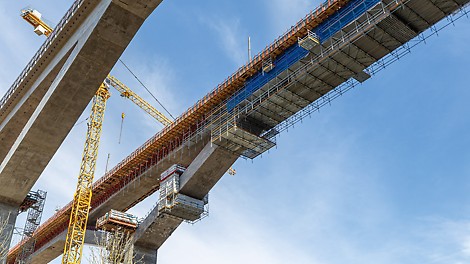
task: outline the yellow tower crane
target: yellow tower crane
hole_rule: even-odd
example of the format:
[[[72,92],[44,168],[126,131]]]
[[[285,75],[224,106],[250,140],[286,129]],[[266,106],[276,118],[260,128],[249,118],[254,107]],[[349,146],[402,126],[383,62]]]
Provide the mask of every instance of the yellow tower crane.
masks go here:
[[[98,153],[99,146],[106,103],[110,96],[109,90],[109,86],[112,86],[120,92],[122,96],[129,99],[165,126],[173,123],[161,113],[116,78],[109,75],[101,85],[93,98],[92,109],[89,119],[87,134],[76,191],[74,197],[62,260],[62,264],[79,264],[81,260],[92,194],[92,186]],[[22,10],[21,16],[29,23],[35,27],[35,32],[39,35],[49,36],[53,29],[41,20],[41,15],[38,11],[31,9]]]
[[[89,119],[87,134],[76,191],[74,197],[62,260],[62,264],[73,264],[80,263],[81,259],[88,218],[92,195],[92,186],[98,153],[98,149],[102,130],[102,124],[107,100],[110,96],[108,89],[103,83],[93,97],[92,110]]]
[[[113,86],[124,97],[130,100],[165,126],[172,124],[173,122],[116,78],[109,75],[101,85],[93,98],[92,109],[89,119],[87,134],[81,165],[76,192],[75,192],[62,260],[62,264],[79,264],[81,260],[92,194],[92,186],[98,153],[98,149],[102,130],[102,124],[107,101],[110,97],[109,86]],[[42,15],[37,10],[29,9],[22,10],[21,16],[29,23],[35,27],[34,32],[39,35],[49,36],[53,30],[41,19]],[[235,175],[236,171],[231,167],[228,172],[231,175]]]

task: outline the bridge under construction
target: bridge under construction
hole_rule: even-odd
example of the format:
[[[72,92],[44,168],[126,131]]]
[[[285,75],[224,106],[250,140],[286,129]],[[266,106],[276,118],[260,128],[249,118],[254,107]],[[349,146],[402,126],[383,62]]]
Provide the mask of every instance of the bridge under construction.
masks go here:
[[[89,207],[87,234],[97,234],[96,225],[114,228],[119,223],[128,227],[136,257],[147,263],[156,263],[156,252],[183,221],[197,221],[205,215],[209,192],[238,158],[254,159],[276,145],[276,136],[350,89],[364,82],[454,21],[468,14],[468,0],[330,0],[320,5],[235,72],[104,175],[91,186],[93,193]],[[10,224],[14,225],[16,216],[28,193],[83,111],[144,21],[161,3],[157,0],[123,1],[101,0],[76,0],[70,9],[0,102],[0,159],[0,217],[10,216]],[[8,252],[6,263],[15,263],[26,245],[34,244],[30,260],[34,263],[48,263],[63,253],[69,221],[74,208],[71,201]],[[123,213],[159,190],[160,198],[145,220],[137,221]],[[94,243],[90,235],[84,239],[86,243]]]

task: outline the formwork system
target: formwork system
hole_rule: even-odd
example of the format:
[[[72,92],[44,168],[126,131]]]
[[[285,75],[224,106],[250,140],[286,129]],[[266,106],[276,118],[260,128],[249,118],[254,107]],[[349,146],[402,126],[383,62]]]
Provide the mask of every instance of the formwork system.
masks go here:
[[[40,190],[28,193],[27,201],[32,201],[27,209],[28,213],[26,220],[25,225],[23,232],[23,240],[27,240],[27,243],[23,244],[21,249],[21,253],[16,257],[15,263],[21,264],[30,263],[30,259],[31,255],[34,251],[35,247],[35,239],[31,239],[34,233],[40,224],[46,198],[47,192]]]
[[[133,240],[134,234],[139,224],[138,222],[138,218],[133,215],[115,210],[111,210],[97,220],[96,229],[103,230],[104,234],[101,241],[96,241],[101,248],[100,253],[101,257],[105,257],[108,263],[132,263],[133,251]],[[103,260],[98,260],[96,261],[100,262]]]
[[[347,90],[366,80],[375,73],[410,50],[410,40],[422,41],[426,36],[420,34],[443,17],[453,12],[464,4],[451,1],[439,1],[441,2],[407,0],[403,1],[352,0],[342,9],[315,30],[299,41],[299,45],[292,46],[285,54],[274,61],[275,69],[268,73],[260,73],[248,81],[244,88],[238,92],[215,110],[214,119],[211,124],[211,136],[214,143],[225,147],[245,157],[252,158],[273,146],[276,135],[290,126],[303,116],[316,110]],[[254,134],[246,131],[245,119],[253,126],[266,128]]]
[[[253,158],[275,146],[275,136],[351,88],[366,80],[374,74],[410,51],[410,49],[467,14],[467,0],[383,0],[327,1],[309,14],[247,64],[243,66],[235,73],[191,107],[171,124],[158,133],[116,166],[93,185],[93,196],[91,207],[96,208],[171,154],[175,150],[208,137],[215,143],[247,158]],[[38,229],[35,235],[39,247],[65,230],[71,207],[70,203]],[[114,208],[123,212],[158,190],[159,186],[140,186],[149,189],[147,193],[124,208]],[[20,243],[9,252],[9,260],[18,254]],[[435,24],[447,16],[447,21]]]
[[[160,217],[164,214],[188,222],[194,222],[199,220],[203,217],[207,215],[207,207],[208,201],[207,196],[203,201],[180,193],[180,178],[186,169],[183,166],[176,164],[161,174],[161,180],[159,192],[158,209]]]
[[[122,229],[135,230],[138,226],[138,218],[132,214],[116,211],[118,210],[111,210],[103,216],[98,219],[96,223],[96,228],[99,229],[109,231],[113,231],[120,228]]]

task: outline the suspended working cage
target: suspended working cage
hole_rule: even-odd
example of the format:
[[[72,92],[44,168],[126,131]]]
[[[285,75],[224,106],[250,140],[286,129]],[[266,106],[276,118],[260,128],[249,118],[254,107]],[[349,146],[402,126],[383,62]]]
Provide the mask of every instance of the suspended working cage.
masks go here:
[[[138,226],[138,218],[131,214],[118,211],[114,210],[111,210],[103,216],[98,219],[96,225],[97,229],[101,229],[111,231],[119,229],[135,230]]]
[[[315,47],[320,44],[320,41],[316,33],[313,32],[309,30],[307,34],[304,38],[299,38],[298,42],[301,47],[307,50],[311,50]]]
[[[265,60],[264,59],[262,67],[263,73],[265,73],[269,72],[274,68],[274,64],[273,63],[272,58],[269,58]]]
[[[158,210],[160,214],[166,214],[183,220],[192,222],[199,220],[206,210],[204,205],[207,205],[207,199],[200,200],[183,194],[179,193],[180,187],[180,176],[185,172],[186,168],[180,165],[175,164],[161,174],[160,191],[158,206]]]
[[[237,126],[233,126],[225,132],[220,135],[218,140],[213,142],[216,144],[227,149],[232,152],[247,158],[253,159],[267,151],[276,145],[273,138],[268,139],[268,138],[258,136],[248,131],[243,128]]]
[[[187,169],[183,166],[178,164],[174,164],[168,169],[162,173],[160,177],[160,181],[162,182],[170,176],[171,176],[175,174],[179,176],[181,176],[184,172]]]

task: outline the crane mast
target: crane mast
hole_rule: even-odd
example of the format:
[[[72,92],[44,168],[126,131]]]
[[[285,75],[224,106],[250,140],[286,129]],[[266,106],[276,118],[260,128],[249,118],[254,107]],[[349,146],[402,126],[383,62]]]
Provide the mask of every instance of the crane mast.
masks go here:
[[[112,76],[108,76],[100,86],[93,99],[92,106],[92,110],[89,119],[87,134],[76,191],[74,197],[62,260],[62,264],[77,264],[81,263],[82,253],[90,208],[92,193],[92,186],[98,153],[99,146],[106,103],[110,96],[109,87],[112,86],[124,97],[130,100],[166,127],[173,122],[116,78]],[[41,19],[41,14],[36,10],[30,9],[22,10],[21,17],[33,26],[35,34],[49,36],[54,30]],[[235,175],[236,171],[231,167],[228,172],[231,175]]]
[[[67,234],[62,261],[63,264],[75,264],[80,263],[84,241],[88,218],[92,194],[92,186],[98,153],[98,149],[102,130],[102,124],[107,100],[110,96],[108,89],[103,83],[96,93],[93,99],[91,114],[89,120],[87,134],[76,191],[74,197],[70,219]]]

